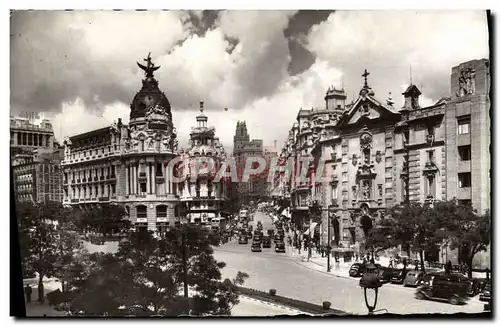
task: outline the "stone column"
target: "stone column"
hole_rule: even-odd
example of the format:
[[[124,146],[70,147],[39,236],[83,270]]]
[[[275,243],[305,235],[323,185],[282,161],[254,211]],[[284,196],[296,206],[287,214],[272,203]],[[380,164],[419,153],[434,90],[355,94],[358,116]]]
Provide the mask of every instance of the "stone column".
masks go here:
[[[131,166],[127,165],[125,167],[125,177],[126,181],[125,184],[126,186],[125,191],[125,195],[129,195],[130,194],[129,189],[130,184],[129,177],[130,167]]]
[[[145,163],[146,175],[146,193],[149,194],[150,194],[150,184],[151,186],[150,179],[150,163],[148,162]]]
[[[38,138],[39,134],[33,134],[33,144],[34,146],[38,146]]]
[[[138,167],[135,163],[133,166],[132,176],[133,182],[132,186],[133,190],[134,195],[135,194],[137,194],[137,173]]]
[[[152,177],[151,175],[152,194],[156,194],[157,193],[156,188],[156,171],[155,173],[156,168],[156,164],[154,163],[152,163]]]

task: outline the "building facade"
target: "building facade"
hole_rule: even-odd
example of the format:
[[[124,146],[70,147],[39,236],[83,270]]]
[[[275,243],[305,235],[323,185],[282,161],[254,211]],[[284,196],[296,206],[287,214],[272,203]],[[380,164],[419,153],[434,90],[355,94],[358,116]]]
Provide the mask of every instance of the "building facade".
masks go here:
[[[215,134],[216,131],[214,127],[208,126],[208,117],[203,114],[203,102],[200,102],[200,108],[201,114],[196,117],[197,125],[191,128],[189,147],[186,151],[180,153],[185,168],[184,181],[178,184],[178,194],[188,221],[191,223],[215,226],[220,226],[220,222],[224,220],[228,217],[229,188],[227,183],[222,179],[218,182],[214,181],[216,175],[226,158],[226,153],[219,139]],[[210,164],[214,165],[209,171]]]
[[[29,152],[38,148],[54,148],[54,131],[51,122],[47,119],[43,119],[40,123],[36,123],[33,117],[20,117],[10,116],[10,140],[11,156],[21,153]]]
[[[173,167],[168,164],[176,155],[178,142],[175,128],[173,124],[170,104],[166,96],[158,87],[158,82],[152,73],[159,68],[147,57],[147,66],[138,64],[145,73],[141,90],[135,95],[130,106],[130,121],[128,125],[123,124],[120,119],[111,126],[70,137],[65,140],[65,157],[62,163],[64,170],[64,203],[83,209],[106,203],[113,203],[124,205],[133,224],[138,228],[145,228],[149,230],[159,230],[181,222],[179,199],[173,177]]]
[[[37,148],[28,153],[24,153],[16,154],[12,160],[12,168],[16,199],[20,202],[30,201],[40,203],[46,203],[50,201],[63,202],[63,191],[62,186],[63,176],[61,168],[61,162],[64,156],[63,148],[52,149],[50,148]]]
[[[330,234],[333,245],[355,253],[362,251],[364,239],[368,231],[385,213],[388,208],[408,200],[426,202],[437,200],[458,199],[482,211],[490,207],[489,174],[490,165],[489,110],[489,66],[487,60],[474,60],[453,68],[451,77],[452,95],[426,107],[420,105],[421,91],[414,85],[410,85],[403,94],[405,102],[401,108],[396,108],[390,94],[386,100],[379,100],[368,83],[368,71],[363,74],[365,82],[356,100],[349,104],[345,104],[346,97],[342,90],[329,89],[325,98],[326,109],[300,110],[280,155],[282,161],[292,158],[293,170],[290,181],[277,178],[274,183],[274,195],[281,200],[286,199],[289,191],[292,214],[292,220],[303,233],[314,233],[319,241],[326,243]],[[425,253],[429,260],[442,260],[438,248]],[[328,231],[328,216],[333,217]],[[309,164],[312,157],[312,165],[304,168],[303,164]],[[299,177],[301,169],[306,177]],[[323,171],[317,167],[324,163]]]

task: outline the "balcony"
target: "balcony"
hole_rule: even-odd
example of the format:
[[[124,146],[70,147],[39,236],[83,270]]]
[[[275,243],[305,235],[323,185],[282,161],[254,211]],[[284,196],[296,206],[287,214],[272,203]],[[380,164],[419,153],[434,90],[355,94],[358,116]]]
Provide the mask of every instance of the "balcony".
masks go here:
[[[84,183],[86,182],[86,178],[82,178],[81,182]]]
[[[110,174],[112,175],[108,175],[107,178],[109,180],[115,180],[116,179],[116,175],[114,174]]]
[[[93,179],[93,181],[96,181],[94,182],[98,181],[98,176],[95,176]]]
[[[78,203],[79,201],[79,199],[71,199],[71,203]]]
[[[103,197],[99,197],[98,200],[100,202],[102,202],[109,201],[109,197],[107,196]]]
[[[100,182],[101,181],[105,180],[105,176],[103,175],[102,174],[99,178]]]

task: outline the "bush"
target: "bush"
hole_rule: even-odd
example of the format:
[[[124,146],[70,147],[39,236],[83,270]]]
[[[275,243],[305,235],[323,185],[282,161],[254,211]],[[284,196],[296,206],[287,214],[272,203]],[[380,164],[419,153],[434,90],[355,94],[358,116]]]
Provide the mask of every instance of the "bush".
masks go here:
[[[70,292],[61,292],[61,290],[57,289],[57,290],[50,292],[46,295],[49,305],[53,306],[57,306],[63,303],[69,302],[70,301],[74,298],[74,294]]]
[[[331,305],[332,304],[328,301],[324,301],[322,304],[324,310],[329,310]]]
[[[276,294],[276,289],[271,289],[270,288],[269,293],[271,296],[275,296]]]

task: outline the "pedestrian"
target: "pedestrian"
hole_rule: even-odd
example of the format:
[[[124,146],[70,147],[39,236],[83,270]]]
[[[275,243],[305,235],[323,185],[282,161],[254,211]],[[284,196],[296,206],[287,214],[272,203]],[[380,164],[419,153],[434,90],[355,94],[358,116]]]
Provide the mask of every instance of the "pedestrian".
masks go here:
[[[27,303],[31,303],[31,300],[32,288],[27,284],[25,288],[25,294]]]
[[[392,268],[393,268],[393,259],[391,255],[389,261],[389,266],[387,267]]]
[[[452,264],[450,260],[448,260],[445,266],[445,274],[450,274],[452,269]]]

